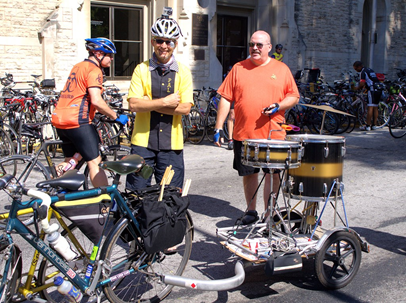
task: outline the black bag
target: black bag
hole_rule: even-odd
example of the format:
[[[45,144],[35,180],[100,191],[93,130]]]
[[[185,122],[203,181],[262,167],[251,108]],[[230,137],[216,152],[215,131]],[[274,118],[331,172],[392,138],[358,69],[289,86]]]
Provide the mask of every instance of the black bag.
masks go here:
[[[175,246],[183,241],[186,230],[187,221],[186,216],[187,209],[189,205],[189,200],[187,196],[182,197],[178,190],[174,191],[172,187],[166,187],[164,193],[163,200],[158,202],[159,190],[155,190],[154,193],[147,194],[142,197],[142,205],[140,209],[138,218],[146,252],[150,254]]]
[[[112,205],[110,196],[105,194],[98,197],[71,201],[62,201],[52,204],[52,208],[69,219],[71,221],[83,232],[92,243],[96,245],[100,239],[103,232],[106,221],[109,214],[109,210]]]
[[[41,81],[41,87],[46,88],[55,88],[55,79],[45,79]]]

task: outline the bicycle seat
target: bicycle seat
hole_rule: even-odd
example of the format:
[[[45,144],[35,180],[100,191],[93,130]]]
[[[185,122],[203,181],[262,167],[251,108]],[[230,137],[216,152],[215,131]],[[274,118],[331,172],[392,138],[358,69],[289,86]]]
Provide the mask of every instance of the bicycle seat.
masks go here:
[[[140,156],[136,154],[132,154],[124,157],[120,160],[118,161],[107,161],[103,162],[99,165],[101,168],[110,170],[121,175],[124,175],[136,172],[139,172],[146,164],[144,159]]]
[[[21,135],[33,138],[38,139],[41,137],[41,132],[43,124],[23,124],[22,126],[22,130]]]
[[[84,174],[75,169],[66,172],[65,174],[58,178],[50,180],[43,181],[36,184],[37,188],[43,188],[49,186],[55,188],[61,188],[74,191],[78,190],[84,183],[85,182],[85,178]]]

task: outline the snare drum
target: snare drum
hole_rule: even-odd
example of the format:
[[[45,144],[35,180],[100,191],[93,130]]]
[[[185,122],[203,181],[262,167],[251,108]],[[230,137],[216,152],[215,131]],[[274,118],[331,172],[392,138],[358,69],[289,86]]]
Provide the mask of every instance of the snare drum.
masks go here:
[[[300,144],[299,142],[291,142],[279,140],[256,139],[244,140],[242,146],[242,164],[250,166],[264,168],[284,169],[291,168],[296,168],[300,166],[300,158],[299,154]]]
[[[341,182],[343,173],[343,162],[345,154],[345,137],[331,136],[303,134],[305,135],[288,135],[286,140],[297,142],[302,145],[301,166],[296,169],[288,170],[287,178],[292,181],[293,185],[290,185],[291,193],[294,198],[302,198],[311,201],[318,201],[327,196],[335,179]]]

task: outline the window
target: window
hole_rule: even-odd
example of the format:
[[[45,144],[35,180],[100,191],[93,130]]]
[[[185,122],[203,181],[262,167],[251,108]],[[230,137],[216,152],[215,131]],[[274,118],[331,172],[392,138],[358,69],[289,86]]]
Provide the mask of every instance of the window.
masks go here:
[[[224,15],[218,15],[217,20],[217,56],[223,67],[223,76],[227,73],[229,66],[232,66],[236,63],[247,58],[247,38],[248,18],[244,17]]]
[[[142,54],[142,26],[143,22],[142,17],[142,8],[136,8],[120,6],[110,6],[95,4],[91,4],[91,37],[105,37],[110,39],[116,46],[117,52],[110,68],[105,70],[106,76],[112,79],[129,79],[131,76],[136,65],[141,62]]]

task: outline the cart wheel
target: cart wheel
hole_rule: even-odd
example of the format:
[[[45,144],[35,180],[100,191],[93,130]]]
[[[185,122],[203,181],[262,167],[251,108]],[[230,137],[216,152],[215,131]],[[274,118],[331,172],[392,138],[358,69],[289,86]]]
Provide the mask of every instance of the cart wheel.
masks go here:
[[[339,231],[339,232],[332,234],[323,245],[321,249],[317,252],[315,260],[315,268],[316,274],[321,284],[325,287],[331,289],[338,289],[343,287],[350,283],[358,271],[361,260],[361,248],[358,239],[351,233],[343,231]]]

